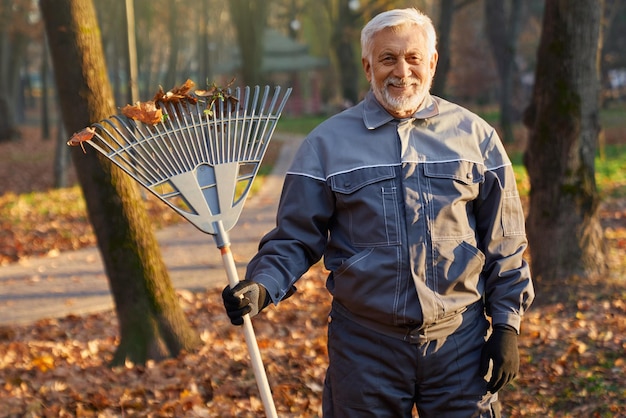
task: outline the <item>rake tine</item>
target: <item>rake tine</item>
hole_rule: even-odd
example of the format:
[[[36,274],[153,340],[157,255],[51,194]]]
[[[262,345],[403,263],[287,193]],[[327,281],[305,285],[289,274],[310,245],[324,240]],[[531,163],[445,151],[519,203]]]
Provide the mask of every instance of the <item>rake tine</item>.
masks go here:
[[[147,128],[143,126],[143,129],[135,124],[132,120],[123,119],[116,116],[116,120],[126,129],[128,136],[126,134],[122,134],[126,142],[122,147],[126,155],[132,156],[137,160],[136,164],[132,164],[135,169],[139,163],[143,170],[149,173],[150,172],[149,168],[155,173],[160,173],[160,176],[153,175],[151,176],[155,182],[162,180],[166,166],[163,166],[162,159],[159,154],[159,161],[155,161],[157,164],[156,171],[154,165],[148,156],[153,156],[157,155],[154,150],[150,142],[146,142],[146,137],[144,132]],[[117,155],[119,158],[126,159],[118,150]],[[145,144],[149,144],[150,150],[146,149]],[[141,162],[142,160],[149,167],[144,166]],[[132,153],[127,149],[132,149],[135,153]],[[138,138],[135,132],[139,133],[140,137]]]
[[[119,124],[125,128],[128,136],[120,131],[116,126],[113,126],[116,131],[126,140],[125,144],[120,144],[121,149],[132,148],[133,144],[136,144],[142,152],[138,153],[150,168],[154,169],[154,163],[156,163],[157,167],[156,173],[161,173],[160,179],[168,170],[160,154],[156,152],[151,142],[148,142],[144,131],[148,128],[137,126],[133,120],[123,119],[116,115],[112,119],[116,120]],[[145,156],[153,156],[152,161]],[[109,133],[109,134],[114,141],[115,137]],[[146,144],[149,146],[150,150],[146,149]],[[114,153],[119,153],[119,150],[114,150]],[[157,162],[154,157],[159,157]],[[136,133],[138,133],[140,137],[137,137]],[[111,124],[109,120],[105,121]]]
[[[121,152],[128,154],[127,147],[128,144],[132,143],[132,140],[127,137],[125,133],[120,130],[118,124],[123,125],[132,136],[132,132],[121,118],[115,117],[116,124],[109,120],[104,121],[118,134],[116,135],[109,131],[104,124],[95,124],[101,131],[105,133],[110,140],[107,140],[99,134],[100,141],[109,148],[110,151],[104,153],[110,158],[116,158],[124,162],[125,166],[121,167],[128,173],[134,176],[140,174],[136,169],[137,165],[141,165],[143,171],[141,174],[147,181],[150,177],[155,178],[150,172],[140,161],[136,162],[139,164],[134,163],[124,156]],[[123,138],[124,142],[120,142],[117,138]],[[111,141],[118,146],[116,148],[112,145]],[[149,165],[151,165],[148,161],[144,161]],[[129,167],[135,169],[132,172]],[[147,173],[149,177],[145,177]]]
[[[200,109],[200,100],[197,104],[198,124],[198,128],[201,135],[198,136],[198,140],[202,143],[199,145],[202,151],[201,153],[203,157],[203,161],[210,161],[210,155],[208,143],[208,134],[206,131],[207,127],[204,124],[204,120],[207,116],[204,109]]]
[[[204,137],[202,132],[201,125],[202,120],[201,116],[203,112],[200,108],[200,103],[199,101],[195,103],[196,112],[191,114],[193,125],[193,129],[194,135],[193,135],[196,153],[196,164],[199,164],[206,159],[206,155],[203,153],[204,149],[202,145],[203,145],[203,139]]]
[[[197,164],[197,153],[195,149],[195,142],[190,134],[190,124],[189,119],[192,113],[190,108],[191,103],[184,105],[179,102],[178,107],[182,116],[178,121],[179,129],[176,136],[179,146],[183,151],[187,158],[188,164],[187,171],[195,168]]]
[[[241,97],[241,89],[238,88],[236,97],[238,101],[237,111],[238,119],[240,111],[243,111],[243,114],[240,119],[241,123],[239,127],[239,134],[237,142],[237,160],[241,162],[242,156],[242,151],[244,147],[245,134],[246,122],[247,108],[250,91],[249,87],[247,85],[243,91],[243,97]]]
[[[237,88],[235,97],[237,101],[235,104],[237,117],[236,129],[235,133],[234,142],[236,144],[236,148],[234,158],[237,161],[241,161],[242,140],[244,133],[245,129],[246,117],[246,109],[242,105],[243,102],[246,101],[246,97],[249,93],[249,89],[247,87],[243,89]]]
[[[164,122],[153,126],[154,132],[153,138],[157,148],[153,148],[155,154],[164,164],[170,177],[183,171],[182,168],[175,159],[173,160],[170,155],[169,148],[167,147],[168,141],[167,133]],[[165,118],[169,119],[171,116],[167,111],[165,105],[162,109]],[[152,144],[153,141],[149,141],[150,137],[149,136],[146,140]]]
[[[255,91],[255,100],[254,105],[255,113],[258,109],[258,116],[255,117],[255,123],[250,125],[250,131],[246,142],[248,146],[246,158],[248,160],[254,160],[254,152],[258,138],[259,126],[261,122],[261,118],[263,115],[263,109],[265,106],[265,102],[267,99],[267,88],[263,92],[263,97],[261,97],[261,102],[259,105],[257,102],[259,98],[260,90]]]
[[[228,135],[229,129],[228,116],[226,113],[226,109],[223,100],[219,100],[219,104],[220,114],[219,114],[221,134],[220,136],[221,156],[219,162],[224,163],[228,162]]]
[[[158,141],[159,146],[165,146],[164,155],[174,170],[175,174],[185,172],[185,167],[183,164],[183,158],[180,154],[179,150],[174,145],[168,131],[166,125],[169,126],[172,131],[176,131],[173,125],[172,119],[176,118],[176,113],[174,108],[170,105],[163,103],[163,110],[165,110],[166,118],[164,123],[154,125],[161,141]]]
[[[259,95],[260,90],[259,86],[255,86],[253,100],[250,106],[251,115],[249,119],[247,133],[245,137],[245,152],[243,157],[246,161],[250,160],[250,149],[251,139],[253,143],[252,132],[255,126],[257,106]]]
[[[263,126],[263,132],[261,136],[261,140],[266,142],[265,139],[267,138],[269,142],[269,139],[273,134],[276,124],[278,118],[279,118],[285,103],[285,97],[282,102],[279,106],[277,113],[272,113],[277,102],[280,91],[280,87],[276,87],[275,91],[268,113],[266,121]],[[264,146],[261,150],[261,155],[256,155],[259,160],[264,155],[266,147]],[[269,132],[267,129],[269,123],[270,125]]]
[[[259,148],[263,142],[263,138],[258,134],[261,129],[261,125],[265,125],[266,122],[260,118],[264,117],[263,111],[265,110],[267,100],[269,92],[269,86],[265,86],[262,102],[260,108],[261,111],[259,115],[259,120],[256,127],[254,135],[254,142],[252,145],[252,153],[251,158],[256,160]]]
[[[181,126],[182,121],[184,118],[185,110],[181,104],[169,103],[169,108],[173,110],[172,114],[174,115],[167,120],[173,134],[173,138],[169,135],[170,144],[176,153],[176,156],[183,169],[181,172],[187,171],[193,167],[189,159],[189,153],[186,151],[187,145],[182,143],[180,136]]]
[[[234,134],[232,124],[232,110],[230,104],[223,99],[222,104],[225,108],[227,122],[225,127],[227,128],[225,138],[226,136],[226,149],[227,161],[230,162],[234,160],[234,144],[232,140]],[[227,92],[227,94],[230,94],[230,88]]]
[[[209,131],[211,135],[211,143],[213,150],[213,155],[212,164],[217,164],[220,160],[220,145],[218,139],[218,134],[220,129],[218,120],[212,119],[210,122],[210,129]]]
[[[233,107],[234,119],[234,126],[231,140],[233,145],[232,150],[232,155],[233,161],[239,161],[238,156],[239,156],[240,144],[239,140],[240,136],[240,123],[242,122],[240,118],[240,107],[239,100],[241,93],[240,87],[237,87],[232,97],[237,99],[236,103],[230,105],[230,99],[229,102],[229,107]]]
[[[219,157],[218,162],[225,162],[225,153],[224,134],[225,130],[224,121],[223,115],[224,115],[223,111],[224,111],[223,101],[219,100],[218,99],[217,103],[219,110],[219,132],[221,132],[221,135],[219,135]]]
[[[191,103],[187,103],[186,106],[179,105],[183,117],[179,120],[180,124],[180,135],[187,151],[187,156],[190,162],[190,167],[191,169],[195,168],[199,161],[196,146],[195,135],[192,135],[193,131],[193,113],[192,108],[195,108],[195,104]],[[185,112],[182,112],[182,108],[184,108]]]

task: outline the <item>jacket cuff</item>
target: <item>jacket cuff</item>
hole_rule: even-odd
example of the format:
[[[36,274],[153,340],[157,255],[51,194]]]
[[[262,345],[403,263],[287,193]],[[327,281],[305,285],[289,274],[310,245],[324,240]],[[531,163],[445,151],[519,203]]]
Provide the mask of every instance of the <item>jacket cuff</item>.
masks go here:
[[[283,291],[280,286],[280,283],[275,280],[272,276],[265,274],[261,274],[254,276],[253,280],[263,286],[267,290],[267,294],[271,300],[274,305],[277,305],[280,301],[294,293],[291,287],[288,291]]]
[[[492,323],[494,327],[500,325],[508,326],[513,328],[519,336],[520,332],[521,318],[519,315],[513,314],[501,313],[501,314],[497,313],[492,315]]]

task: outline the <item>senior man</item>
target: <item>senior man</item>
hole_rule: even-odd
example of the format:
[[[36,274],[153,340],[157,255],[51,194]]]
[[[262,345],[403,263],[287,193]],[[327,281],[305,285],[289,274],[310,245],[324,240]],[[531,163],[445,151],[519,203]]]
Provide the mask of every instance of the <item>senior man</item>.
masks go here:
[[[322,123],[305,138],[286,176],[277,216],[277,226],[261,240],[258,253],[249,264],[245,279],[233,289],[223,289],[224,305],[233,324],[241,324],[243,314],[255,315],[270,303],[277,304],[295,291],[294,284],[308,268],[322,258],[329,272],[327,287],[333,299],[328,332],[329,363],[323,397],[324,417],[410,417],[415,406],[421,417],[498,417],[497,391],[516,376],[519,366],[517,339],[521,318],[535,297],[528,267],[522,256],[527,245],[523,214],[511,164],[495,130],[472,112],[429,93],[438,58],[435,31],[430,18],[415,9],[397,9],[378,14],[361,30],[362,66],[372,88],[363,101]]]

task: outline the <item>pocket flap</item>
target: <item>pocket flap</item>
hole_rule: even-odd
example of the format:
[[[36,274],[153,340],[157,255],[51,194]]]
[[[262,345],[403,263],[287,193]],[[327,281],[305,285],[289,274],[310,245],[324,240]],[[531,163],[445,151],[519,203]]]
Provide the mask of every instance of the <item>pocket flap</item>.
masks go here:
[[[470,184],[480,183],[484,181],[484,165],[462,160],[453,161],[432,163],[424,163],[424,172],[425,176],[435,178],[443,178],[452,179],[469,185]]]
[[[344,194],[351,194],[363,187],[384,180],[394,178],[395,176],[393,167],[389,166],[381,166],[377,167],[369,167],[334,175],[330,179],[330,186],[333,191]]]

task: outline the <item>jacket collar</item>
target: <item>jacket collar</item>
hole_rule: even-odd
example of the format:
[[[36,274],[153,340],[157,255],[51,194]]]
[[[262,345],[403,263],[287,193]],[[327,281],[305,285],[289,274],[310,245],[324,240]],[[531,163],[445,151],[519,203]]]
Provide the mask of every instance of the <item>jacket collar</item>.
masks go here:
[[[372,130],[377,128],[395,119],[392,115],[387,112],[377,100],[371,90],[370,90],[365,97],[363,107],[363,117],[364,123],[367,129]],[[437,103],[429,93],[425,99],[422,105],[411,117],[413,119],[426,119],[438,115],[439,111]]]

